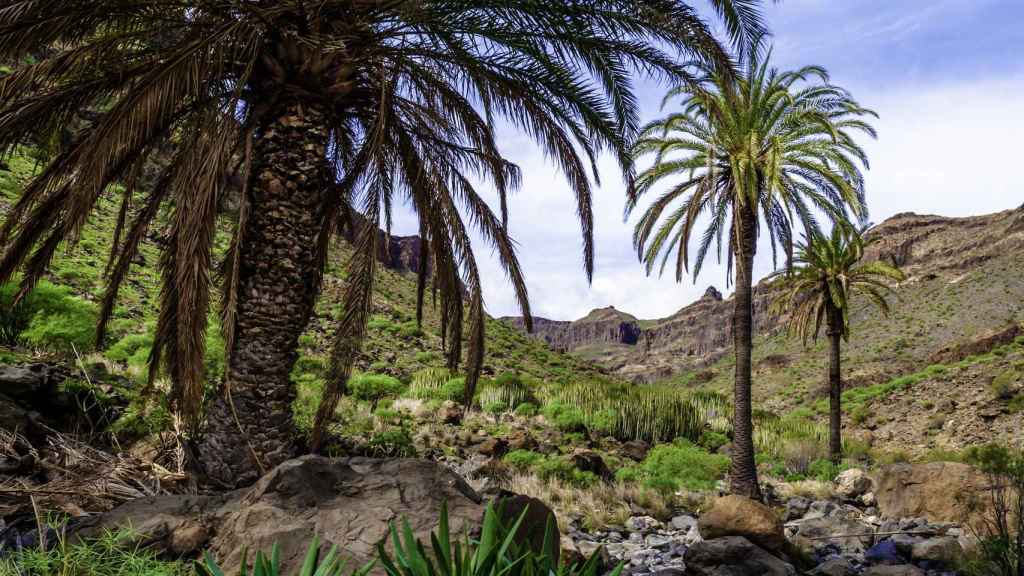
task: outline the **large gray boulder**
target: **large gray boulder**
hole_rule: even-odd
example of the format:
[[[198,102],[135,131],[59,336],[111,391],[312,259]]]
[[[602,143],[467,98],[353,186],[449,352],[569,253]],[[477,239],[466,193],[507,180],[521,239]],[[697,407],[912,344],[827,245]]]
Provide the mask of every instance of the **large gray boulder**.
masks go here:
[[[235,572],[241,561],[241,549],[268,550],[276,542],[281,548],[281,559],[286,574],[297,568],[314,534],[319,535],[326,547],[337,545],[342,555],[359,565],[375,557],[376,544],[387,541],[389,523],[407,519],[415,535],[429,543],[429,533],[436,528],[442,503],[447,503],[452,534],[460,534],[479,523],[484,509],[479,497],[463,480],[439,464],[424,460],[351,458],[333,459],[316,456],[306,456],[281,464],[250,488],[216,496],[166,496],[132,501],[104,515],[77,532],[78,537],[96,536],[107,530],[128,525],[144,536],[145,542],[174,556],[190,556],[205,548],[210,550],[227,573]]]
[[[697,576],[795,576],[796,572],[794,567],[740,536],[730,536],[700,542],[689,548],[684,557],[688,573]]]

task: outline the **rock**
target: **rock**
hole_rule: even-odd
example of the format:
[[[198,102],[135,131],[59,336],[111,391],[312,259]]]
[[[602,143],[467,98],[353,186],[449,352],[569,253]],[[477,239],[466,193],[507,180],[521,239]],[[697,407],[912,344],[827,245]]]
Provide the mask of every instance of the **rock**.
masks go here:
[[[640,440],[633,440],[623,443],[621,451],[624,456],[636,461],[640,461],[644,459],[651,448],[647,443]]]
[[[537,447],[537,443],[533,436],[527,431],[523,430],[516,430],[509,435],[506,440],[507,440],[509,450],[532,450]]]
[[[872,489],[872,482],[869,476],[862,470],[858,468],[852,468],[841,473],[835,478],[836,490],[836,494],[845,500],[852,501],[868,492]]]
[[[804,516],[805,519],[820,518],[828,517],[836,511],[838,507],[832,502],[824,500],[819,500],[811,503],[806,514]]]
[[[911,565],[879,565],[869,567],[863,574],[863,576],[926,576],[926,573],[918,567]]]
[[[895,534],[889,538],[889,540],[901,556],[908,558],[910,557],[914,546],[923,540],[922,538],[907,534]]]
[[[846,558],[838,557],[826,561],[810,572],[810,576],[854,576],[858,573],[851,563]]]
[[[808,499],[801,497],[793,497],[788,500],[786,504],[786,510],[783,519],[784,522],[789,522],[803,518],[807,512],[811,503]]]
[[[738,536],[728,536],[698,543],[688,549],[684,557],[688,573],[698,576],[793,576],[797,573],[794,567],[755,545],[744,537]]]
[[[949,462],[933,462],[922,464],[895,464],[882,467],[876,474],[874,480],[875,494],[881,514],[888,518],[927,517],[933,521],[962,523],[979,527],[984,518],[980,512],[972,512],[964,498],[984,497],[988,482],[983,473],[966,464]]]
[[[662,523],[653,517],[647,516],[635,516],[628,519],[625,524],[626,529],[632,532],[646,532],[652,530],[656,530],[662,528]]]
[[[457,425],[461,424],[464,414],[464,410],[455,403],[451,401],[446,401],[439,410],[438,417],[444,424],[453,425]]]
[[[928,561],[948,566],[952,566],[964,555],[964,551],[956,537],[948,536],[944,536],[928,539],[913,545],[911,556],[914,561]]]
[[[571,460],[574,466],[579,470],[592,473],[603,480],[610,481],[614,476],[612,472],[603,459],[600,454],[590,450],[578,450],[571,455]]]
[[[493,458],[499,458],[508,452],[508,445],[506,441],[500,438],[488,437],[478,444],[475,449],[479,454]]]
[[[835,546],[844,553],[850,553],[854,554],[863,553],[873,542],[873,528],[852,519],[833,516],[825,518],[812,518],[799,521],[794,541],[805,553],[812,554],[827,546]]]
[[[10,431],[16,431],[23,432],[32,425],[32,420],[33,414],[18,403],[12,399],[0,393],[0,428]]]
[[[673,529],[681,531],[688,531],[698,523],[697,519],[692,516],[686,515],[680,515],[672,518],[670,523]]]
[[[281,464],[248,489],[212,496],[162,496],[131,501],[106,514],[84,521],[74,535],[81,538],[94,537],[117,527],[132,526],[154,550],[179,556],[198,553],[198,549],[184,550],[190,546],[208,547],[227,574],[238,570],[241,550],[269,550],[275,542],[280,546],[282,567],[287,574],[297,568],[314,534],[319,535],[327,548],[337,544],[340,554],[358,566],[375,557],[375,545],[386,541],[390,522],[407,519],[415,535],[429,542],[429,533],[436,528],[442,503],[447,503],[452,534],[477,526],[484,509],[479,497],[462,479],[442,465],[425,460],[352,458],[331,459],[318,456],[306,456]],[[204,529],[210,537],[204,544]]]
[[[66,372],[56,366],[43,363],[34,363],[23,365],[6,365],[0,366],[0,388],[6,396],[26,406],[33,406],[42,400],[49,401],[55,395],[58,385],[66,379]]]
[[[773,552],[780,552],[786,543],[782,521],[771,509],[761,503],[742,496],[730,495],[717,499],[711,509],[700,517],[698,524],[701,536],[706,540],[730,536],[741,536],[761,547]]]
[[[901,552],[898,544],[891,539],[887,539],[876,544],[867,550],[864,554],[865,561],[872,564],[901,564],[908,555]]]
[[[529,542],[531,549],[539,554],[545,551],[545,534],[555,535],[559,534],[557,518],[552,510],[543,502],[535,498],[509,493],[504,493],[498,499],[494,506],[500,511],[503,524],[510,527],[523,515],[523,519],[518,529],[515,538],[520,543]],[[548,532],[549,522],[552,530]]]

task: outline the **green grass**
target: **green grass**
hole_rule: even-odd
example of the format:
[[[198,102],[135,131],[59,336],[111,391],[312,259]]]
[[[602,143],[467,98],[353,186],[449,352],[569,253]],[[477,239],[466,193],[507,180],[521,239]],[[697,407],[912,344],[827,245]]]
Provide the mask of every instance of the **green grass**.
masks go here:
[[[729,457],[711,453],[683,439],[678,439],[674,443],[655,446],[635,469],[620,469],[616,476],[620,481],[634,479],[641,481],[645,486],[664,492],[674,492],[681,489],[694,490],[713,490],[723,477],[729,466]]]
[[[139,538],[127,531],[106,534],[98,539],[81,543],[71,544],[62,539],[49,552],[36,549],[16,552],[0,560],[0,576],[188,576],[193,571],[182,562],[159,560],[153,552],[141,547]]]

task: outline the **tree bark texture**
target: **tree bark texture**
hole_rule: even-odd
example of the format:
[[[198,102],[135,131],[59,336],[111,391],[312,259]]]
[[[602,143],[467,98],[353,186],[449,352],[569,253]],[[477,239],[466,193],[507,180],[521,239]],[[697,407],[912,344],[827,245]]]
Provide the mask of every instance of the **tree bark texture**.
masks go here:
[[[831,460],[836,463],[840,461],[842,454],[841,427],[841,397],[842,391],[841,364],[842,314],[829,303],[827,312],[828,316],[828,334],[830,341],[830,355],[828,379],[830,424],[829,451]]]

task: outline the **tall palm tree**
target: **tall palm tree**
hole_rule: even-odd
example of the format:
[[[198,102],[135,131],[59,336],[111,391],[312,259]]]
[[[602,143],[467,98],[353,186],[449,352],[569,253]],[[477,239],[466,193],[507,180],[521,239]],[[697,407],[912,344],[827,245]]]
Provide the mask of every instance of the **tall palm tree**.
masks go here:
[[[27,142],[50,142],[62,127],[77,127],[27,187],[0,232],[0,283],[21,269],[23,291],[42,277],[59,245],[73,241],[101,199],[123,182],[123,206],[114,239],[98,335],[100,340],[139,244],[153,223],[167,222],[162,262],[163,290],[150,371],[163,368],[172,380],[172,403],[186,417],[208,479],[229,486],[243,485],[294,453],[291,405],[296,389],[288,377],[317,295],[330,239],[343,228],[354,227],[356,240],[327,384],[311,444],[319,446],[361,344],[371,303],[378,227],[388,227],[396,198],[414,208],[439,293],[450,366],[465,358],[469,400],[482,365],[485,309],[467,223],[494,246],[528,318],[527,293],[508,232],[505,198],[519,184],[519,170],[502,157],[494,136],[497,118],[529,134],[564,173],[576,197],[588,276],[593,266],[591,191],[599,152],[612,151],[628,180],[633,175],[627,145],[640,125],[630,73],[636,69],[668,79],[685,74],[674,59],[679,53],[725,65],[728,57],[697,13],[682,0],[607,0],[560,2],[513,0],[5,0],[0,1],[0,60],[18,62],[32,53],[37,61],[0,78],[0,154]],[[228,363],[222,391],[204,405],[203,343],[208,311],[219,298]],[[222,295],[212,295],[215,225],[232,182],[240,189],[231,248],[220,266]],[[736,43],[761,30],[756,0],[713,0]],[[167,150],[172,153],[140,204],[134,200],[133,173]],[[478,194],[473,177],[493,184],[501,200],[499,217]],[[419,291],[422,305],[426,274],[420,274]]]
[[[849,341],[851,300],[857,294],[863,295],[887,316],[890,308],[885,297],[893,291],[890,283],[903,281],[904,273],[883,261],[863,262],[865,242],[860,232],[850,226],[836,225],[829,236],[811,235],[798,244],[792,270],[784,270],[776,273],[778,291],[771,306],[779,313],[788,313],[789,330],[798,335],[805,344],[812,338],[816,341],[823,325],[830,342],[828,390],[830,410],[830,458],[838,463],[842,454],[841,427],[841,340]]]
[[[874,114],[856,103],[846,91],[829,83],[825,69],[813,66],[781,72],[769,67],[770,51],[748,49],[738,76],[706,62],[694,63],[694,79],[669,92],[664,103],[681,98],[677,111],[644,127],[633,151],[638,159],[653,154],[653,163],[638,175],[635,195],[628,200],[627,215],[638,207],[640,199],[660,185],[668,186],[648,206],[635,226],[633,241],[648,274],[658,265],[660,274],[672,259],[678,282],[690,268],[690,243],[696,229],[703,226],[692,270],[696,278],[713,244],[721,258],[723,243],[727,245],[729,275],[735,267],[735,295],[732,325],[736,358],[734,392],[734,435],[730,476],[732,492],[760,498],[754,454],[751,413],[752,266],[759,239],[766,230],[774,255],[779,244],[790,253],[794,226],[817,230],[816,213],[837,222],[866,215],[860,164],[867,165],[866,155],[850,135],[855,132],[875,133],[862,117]]]

